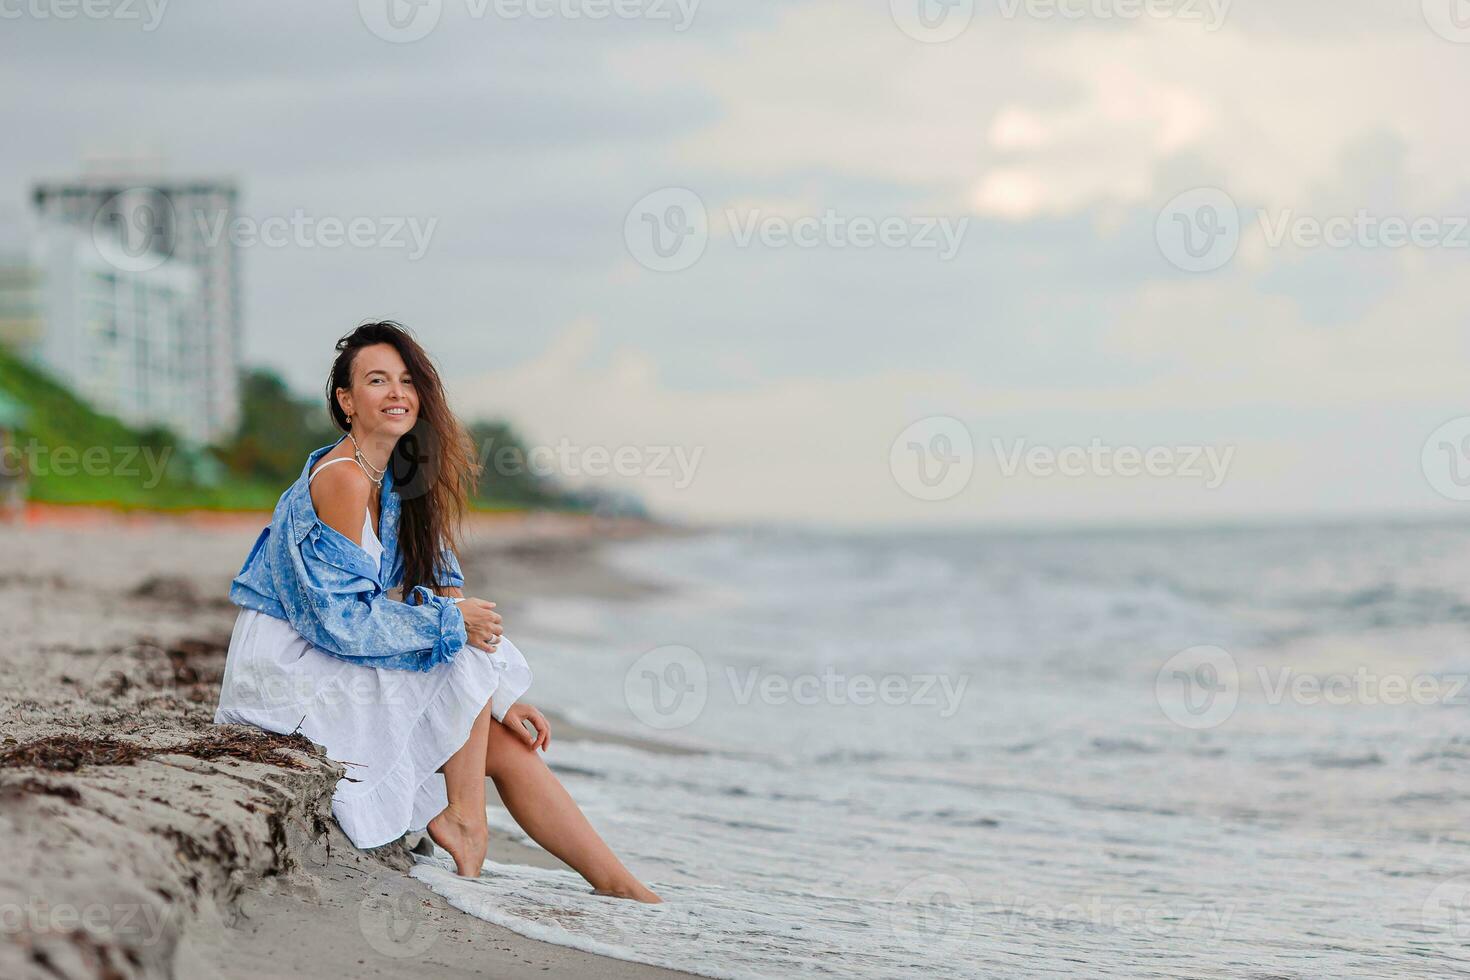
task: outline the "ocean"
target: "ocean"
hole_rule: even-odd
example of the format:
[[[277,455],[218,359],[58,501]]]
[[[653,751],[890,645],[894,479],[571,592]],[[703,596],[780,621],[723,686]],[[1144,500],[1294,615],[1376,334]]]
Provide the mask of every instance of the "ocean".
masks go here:
[[[543,600],[513,630],[537,673],[530,697],[591,726],[704,750],[700,754],[656,755],[625,745],[554,741],[549,761],[617,853],[666,900],[660,907],[598,898],[573,874],[491,862],[479,881],[457,879],[443,860],[424,859],[412,873],[461,909],[534,938],[714,977],[1384,977],[1466,975],[1470,952],[1470,526],[1409,524],[1021,533],[960,531],[865,534],[758,528],[614,544],[607,557],[634,577],[669,583],[674,591],[638,601]]]

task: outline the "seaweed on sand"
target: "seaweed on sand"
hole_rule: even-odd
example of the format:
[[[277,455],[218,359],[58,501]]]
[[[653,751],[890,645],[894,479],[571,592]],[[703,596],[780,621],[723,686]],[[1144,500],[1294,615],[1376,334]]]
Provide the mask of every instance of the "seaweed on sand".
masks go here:
[[[281,735],[257,730],[238,729],[213,732],[183,744],[160,746],[149,746],[118,739],[112,736],[86,737],[71,735],[55,735],[0,748],[0,768],[23,767],[62,772],[73,772],[85,766],[130,765],[159,755],[180,754],[204,760],[227,758],[266,763],[294,769],[307,769],[297,758],[279,752],[283,749],[295,749],[311,755],[319,754],[315,745],[302,734]]]

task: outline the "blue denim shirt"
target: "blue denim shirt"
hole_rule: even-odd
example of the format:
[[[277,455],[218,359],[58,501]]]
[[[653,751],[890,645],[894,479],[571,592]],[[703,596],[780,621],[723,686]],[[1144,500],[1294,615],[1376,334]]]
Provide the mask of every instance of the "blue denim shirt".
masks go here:
[[[455,602],[419,585],[404,600],[418,599],[418,604],[393,599],[386,592],[402,583],[403,567],[398,542],[401,501],[392,488],[392,472],[385,475],[381,489],[379,538],[384,548],[381,563],[374,563],[359,545],[318,518],[307,485],[312,466],[338,444],[312,451],[299,478],[278,500],[269,526],[261,532],[230,589],[230,602],[289,622],[302,637],[325,653],[354,663],[383,668],[425,671],[450,660],[466,644],[465,622]],[[448,573],[439,585],[463,588],[463,574],[453,550],[444,549]]]

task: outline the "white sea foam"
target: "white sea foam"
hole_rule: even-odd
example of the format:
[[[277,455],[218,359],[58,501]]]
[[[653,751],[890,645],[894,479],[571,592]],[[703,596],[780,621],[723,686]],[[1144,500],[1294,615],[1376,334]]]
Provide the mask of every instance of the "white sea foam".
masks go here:
[[[491,864],[480,881],[466,882],[431,860],[413,872],[464,910],[539,939],[712,976],[974,977],[1301,974],[1347,976],[1447,972],[1468,965],[1443,889],[1470,872],[1470,840],[1462,828],[1470,769],[1470,709],[1452,704],[1320,704],[1270,697],[1257,672],[1287,665],[1318,673],[1357,667],[1441,677],[1470,668],[1462,652],[1470,589],[1470,532],[1459,528],[1190,532],[917,539],[716,537],[626,545],[616,556],[630,571],[676,575],[687,591],[649,603],[588,602],[577,618],[588,639],[519,624],[543,699],[594,726],[706,748],[705,755],[655,755],[619,744],[554,742],[548,760],[616,851],[669,902],[655,908],[595,897],[575,875]],[[824,693],[815,703],[741,693],[729,673],[793,680],[808,673],[970,676],[959,711],[944,716],[935,705],[859,703]],[[1224,724],[1195,730],[1172,723],[1158,704],[1157,674],[1175,651],[1205,642],[1227,648],[1240,670],[1239,703]],[[642,653],[672,643],[695,651],[707,672],[702,709],[683,726],[661,731],[630,708],[624,679]]]

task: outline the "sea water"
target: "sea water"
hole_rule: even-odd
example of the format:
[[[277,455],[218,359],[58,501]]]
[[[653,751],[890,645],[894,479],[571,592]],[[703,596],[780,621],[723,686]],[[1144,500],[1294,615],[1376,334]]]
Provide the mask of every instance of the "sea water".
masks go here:
[[[641,600],[542,599],[516,625],[517,641],[534,663],[536,700],[599,728],[698,750],[673,756],[618,744],[554,740],[548,761],[617,853],[666,900],[659,907],[595,897],[578,876],[490,861],[479,881],[457,879],[442,852],[412,872],[462,910],[538,939],[714,977],[1301,977],[1465,975],[1470,965],[1470,528],[1461,525],[1369,525],[1013,534],[967,531],[858,535],[761,527],[616,545],[607,555],[631,576],[671,583],[671,592]],[[496,825],[520,833],[497,809]]]

